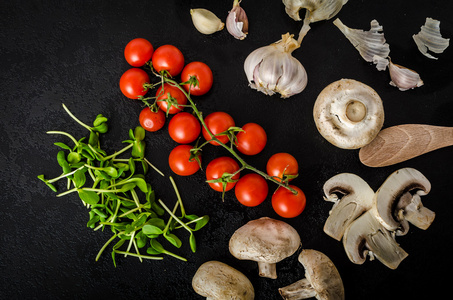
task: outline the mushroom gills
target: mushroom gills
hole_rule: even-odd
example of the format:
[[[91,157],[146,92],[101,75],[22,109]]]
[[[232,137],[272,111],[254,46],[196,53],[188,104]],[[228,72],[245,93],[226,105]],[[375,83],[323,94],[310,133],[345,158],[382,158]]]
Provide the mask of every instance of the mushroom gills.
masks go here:
[[[322,300],[344,300],[344,286],[340,275],[337,269],[331,260],[324,254],[322,252],[310,249],[303,249],[298,258],[299,262],[305,267],[305,278],[285,287],[279,289],[279,292],[283,299],[292,300],[305,299],[315,297]]]
[[[374,196],[374,192],[362,178],[354,174],[348,173],[340,173],[331,178],[325,183],[323,188],[325,196],[324,199],[327,201],[335,202],[324,225],[324,232],[335,239],[340,241],[347,227],[357,218],[372,207],[372,201]]]
[[[348,257],[354,264],[363,264],[366,259],[366,255],[370,256],[370,260],[373,260],[375,257],[385,265],[392,269],[396,269],[398,266],[408,255],[399,245],[395,240],[394,235],[383,226],[376,218],[372,210],[369,210],[353,222],[347,229],[343,238],[343,244]]]

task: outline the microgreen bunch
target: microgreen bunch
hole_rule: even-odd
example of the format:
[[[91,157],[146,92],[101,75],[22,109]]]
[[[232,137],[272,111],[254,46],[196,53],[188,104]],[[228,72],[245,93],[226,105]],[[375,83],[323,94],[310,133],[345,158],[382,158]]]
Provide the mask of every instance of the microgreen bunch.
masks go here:
[[[208,215],[200,216],[186,214],[182,201],[174,180],[169,177],[177,197],[177,202],[171,211],[161,199],[156,200],[155,192],[145,178],[150,166],[163,177],[164,175],[145,158],[145,130],[140,126],[129,130],[129,139],[123,141],[127,146],[109,155],[101,148],[100,135],[108,131],[107,118],[102,115],[98,115],[93,122],[93,126],[89,126],[77,119],[63,103],[64,110],[78,123],[89,131],[89,138],[87,143],[85,137],[78,139],[66,132],[60,131],[48,131],[47,134],[56,134],[65,136],[73,142],[72,146],[59,142],[54,144],[62,149],[57,154],[57,161],[62,169],[61,175],[51,179],[46,179],[43,174],[37,177],[55,192],[58,192],[55,182],[66,179],[66,191],[59,193],[57,197],[63,196],[73,193],[77,193],[83,204],[89,211],[89,219],[87,227],[97,230],[108,228],[112,231],[113,235],[103,246],[96,257],[96,262],[108,245],[118,238],[119,240],[112,248],[112,259],[116,267],[116,254],[137,257],[141,261],[145,259],[163,259],[162,254],[169,255],[186,262],[186,259],[168,250],[160,242],[165,240],[178,249],[182,246],[182,241],[175,233],[177,229],[184,229],[189,232],[189,242],[191,250],[196,252],[196,243],[194,233],[206,225],[209,219]],[[141,164],[141,168],[136,166]]]

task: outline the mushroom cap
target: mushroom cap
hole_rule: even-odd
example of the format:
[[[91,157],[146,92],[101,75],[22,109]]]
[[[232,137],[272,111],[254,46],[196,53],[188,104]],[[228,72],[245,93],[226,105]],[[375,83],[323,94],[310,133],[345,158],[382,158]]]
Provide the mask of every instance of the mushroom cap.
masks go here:
[[[324,254],[318,251],[310,249],[304,249],[300,254],[298,259],[305,269],[305,276],[311,284],[317,294],[316,298],[322,300],[344,299],[344,286],[340,275],[337,269],[331,260]]]
[[[243,260],[249,260],[268,263],[276,263],[295,253],[301,244],[300,237],[297,231],[291,226],[285,222],[266,217],[264,217],[250,221],[235,231],[229,242],[229,249],[231,254],[237,258]]]
[[[324,138],[337,147],[345,149],[358,149],[370,143],[377,135],[383,126],[384,120],[384,110],[382,101],[378,94],[369,86],[355,80],[349,79],[341,79],[330,84],[322,90],[318,96],[314,106],[313,113],[314,119],[318,130]]]
[[[210,299],[234,299],[253,300],[255,295],[253,286],[249,280],[244,274],[232,267],[224,263],[217,261],[208,261],[201,265],[195,274],[192,280],[192,286],[196,293],[202,296],[207,297]]]
[[[332,201],[334,204],[324,225],[324,232],[339,241],[340,241],[347,227],[358,217],[364,212],[370,209],[373,206],[374,192],[368,184],[360,177],[354,174],[348,173],[340,173],[327,180],[323,187],[326,201]],[[340,199],[337,194],[343,194]]]
[[[424,195],[428,194],[431,188],[431,184],[423,174],[417,170],[412,168],[403,168],[394,172],[388,177],[377,191],[375,196],[376,198],[373,205],[376,217],[385,228],[391,231],[397,230],[401,226],[401,222],[397,219],[397,214],[394,210],[402,197],[409,192],[413,193],[414,192],[419,195]]]

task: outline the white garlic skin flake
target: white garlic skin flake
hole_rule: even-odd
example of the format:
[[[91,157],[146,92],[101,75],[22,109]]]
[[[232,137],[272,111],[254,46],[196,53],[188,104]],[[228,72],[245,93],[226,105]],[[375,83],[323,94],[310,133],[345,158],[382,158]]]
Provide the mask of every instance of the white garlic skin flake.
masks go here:
[[[348,1],[349,0],[281,0],[285,6],[285,10],[288,15],[293,19],[297,21],[301,20],[299,12],[302,8],[307,10],[306,16],[307,15],[311,24],[318,21],[330,19],[335,16]]]
[[[307,84],[308,79],[306,71],[302,64],[290,54],[300,46],[289,33],[282,35],[282,39],[272,44],[257,49],[249,54],[244,63],[244,68],[250,87],[259,91],[267,95],[272,95],[276,93],[280,93],[282,98],[287,98],[303,91]]]
[[[440,32],[440,21],[427,17],[426,20],[425,25],[421,26],[421,31],[417,34],[413,35],[413,38],[420,52],[427,57],[433,59],[439,59],[428,53],[428,50],[438,54],[442,53],[449,45],[449,39],[443,38]]]

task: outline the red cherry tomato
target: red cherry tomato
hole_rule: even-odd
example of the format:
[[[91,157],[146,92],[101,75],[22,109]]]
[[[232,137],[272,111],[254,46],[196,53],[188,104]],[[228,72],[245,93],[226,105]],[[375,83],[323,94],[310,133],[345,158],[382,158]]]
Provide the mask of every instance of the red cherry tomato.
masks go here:
[[[183,105],[187,104],[187,98],[183,92],[178,88],[171,85],[165,83],[162,90],[162,86],[157,90],[156,95],[157,99],[157,104],[162,111],[167,112],[167,108],[168,104],[166,100],[171,98],[177,102],[178,108],[174,105],[170,105],[170,109],[168,111],[169,114],[175,114],[183,110],[183,107],[178,105]]]
[[[232,174],[239,170],[239,166],[237,162],[233,159],[229,157],[223,156],[225,157],[219,157],[211,161],[208,165],[206,169],[206,180],[213,180],[221,178],[225,173]],[[221,182],[208,183],[210,187],[216,191],[222,192],[223,191],[229,191],[235,186],[236,182],[231,182],[225,183],[225,190],[224,188],[224,184]],[[237,174],[231,178],[235,180],[239,179],[240,175],[238,172]]]
[[[247,123],[242,127],[242,131],[236,134],[237,141],[236,145],[238,150],[242,153],[246,155],[253,155],[257,154],[263,150],[267,142],[267,136],[265,130],[259,125],[255,123]]]
[[[143,96],[147,93],[147,89],[144,88],[144,84],[150,81],[148,74],[144,70],[137,68],[131,68],[122,75],[120,79],[120,89],[125,96],[131,99],[136,99]]]
[[[262,203],[266,198],[268,194],[268,185],[266,180],[262,176],[255,173],[251,173],[246,175],[239,179],[235,186],[235,193],[236,197],[240,203],[246,206],[253,207],[258,205]]]
[[[185,66],[181,74],[181,81],[184,82],[189,81],[190,77],[194,76],[198,81],[198,86],[192,85],[190,89],[190,95],[200,96],[205,94],[211,89],[213,82],[213,74],[210,68],[205,63],[201,62],[191,62]],[[183,85],[184,89],[189,93],[189,84]]]
[[[145,107],[141,112],[139,116],[139,122],[142,127],[146,130],[152,132],[156,131],[160,129],[164,126],[166,117],[163,111],[159,110],[156,113],[152,111],[149,107]]]
[[[295,178],[298,174],[298,163],[296,159],[291,155],[287,153],[277,153],[273,155],[268,161],[266,166],[267,174],[274,177],[277,181],[281,181],[282,178],[284,182],[285,181],[290,181]]]
[[[235,127],[235,123],[232,117],[228,114],[224,112],[214,112],[205,117],[204,121],[207,127],[212,134],[216,135],[226,131],[231,127]],[[224,144],[229,141],[228,135],[219,135],[215,137]],[[207,141],[212,139],[211,137],[206,129],[203,126],[202,131],[203,136]],[[220,144],[215,141],[210,141],[211,144],[217,146]]]
[[[201,130],[201,126],[199,120],[193,115],[187,112],[180,112],[172,117],[169,123],[168,127],[168,131],[171,138],[176,142],[182,144],[187,144],[192,142],[196,140],[200,134]]]
[[[294,194],[289,190],[283,187],[279,187],[275,192],[272,197],[272,206],[275,212],[282,217],[287,218],[293,218],[301,214],[305,208],[306,204],[306,199],[305,195],[301,189],[295,186],[291,185],[289,186],[298,192]]]
[[[154,52],[152,59],[152,65],[154,69],[158,72],[166,71],[173,77],[174,77],[180,74],[184,66],[184,57],[181,51],[176,47],[172,45],[164,45],[157,48]]]
[[[154,49],[152,45],[148,40],[141,38],[137,38],[130,41],[126,46],[124,51],[124,55],[126,60],[131,66],[136,67],[141,67],[150,60],[153,54]]]
[[[190,151],[193,147],[190,145],[178,145],[170,152],[169,159],[169,165],[172,171],[178,175],[183,176],[187,176],[192,175],[199,170],[199,164],[195,158],[189,160],[191,155]]]

